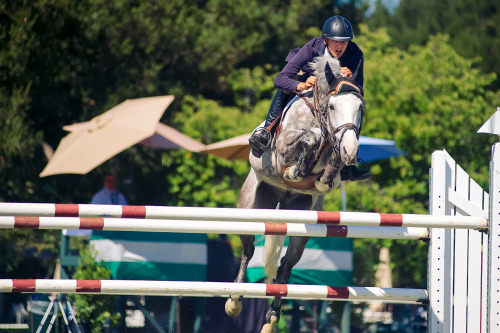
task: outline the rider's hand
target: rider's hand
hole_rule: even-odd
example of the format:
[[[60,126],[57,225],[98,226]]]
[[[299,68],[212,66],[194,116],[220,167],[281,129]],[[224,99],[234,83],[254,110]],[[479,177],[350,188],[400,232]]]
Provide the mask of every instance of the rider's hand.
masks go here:
[[[307,82],[299,82],[295,89],[297,91],[306,90],[310,88],[314,85],[316,84],[316,78],[315,76],[311,76],[305,81]]]
[[[352,75],[352,73],[350,69],[346,67],[342,67],[341,66],[340,71],[345,77],[351,77]]]

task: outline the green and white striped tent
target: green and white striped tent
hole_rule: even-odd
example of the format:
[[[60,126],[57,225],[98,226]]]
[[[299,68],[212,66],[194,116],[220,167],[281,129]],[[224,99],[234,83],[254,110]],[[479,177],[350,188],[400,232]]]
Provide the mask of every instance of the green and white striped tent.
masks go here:
[[[353,269],[353,247],[352,239],[342,238],[324,238],[314,237],[309,240],[306,246],[304,253],[297,265],[293,267],[289,283],[340,286],[347,286],[352,285]],[[256,251],[249,265],[247,271],[248,282],[256,282],[261,280],[265,277],[263,265],[264,249],[263,245],[265,236],[256,236]],[[287,236],[282,253],[282,257],[285,254],[288,243],[288,238]]]
[[[193,281],[205,281],[207,269],[207,238],[205,234],[157,233],[113,231],[92,231],[91,243],[98,252],[97,261],[102,261],[107,268],[111,270],[113,279],[148,280]],[[344,286],[352,285],[352,273],[353,263],[352,240],[344,238],[313,238],[308,242],[302,258],[294,268],[289,283],[325,285]],[[256,236],[256,250],[247,270],[247,277],[249,282],[258,282],[264,278],[263,257],[264,236]],[[282,254],[284,255],[288,242],[287,238]]]
[[[112,273],[112,279],[149,280],[195,281],[206,281],[207,255],[207,235],[201,234],[159,233],[112,231],[93,231],[90,244],[98,251],[96,260],[101,261]]]

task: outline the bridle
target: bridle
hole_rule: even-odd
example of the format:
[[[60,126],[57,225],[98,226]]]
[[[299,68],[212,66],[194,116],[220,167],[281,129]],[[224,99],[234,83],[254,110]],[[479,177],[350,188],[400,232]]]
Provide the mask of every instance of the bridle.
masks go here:
[[[346,132],[350,130],[354,131],[358,140],[360,133],[363,119],[365,114],[366,104],[364,99],[360,92],[353,91],[345,92],[339,92],[338,87],[344,82],[346,82],[359,91],[361,91],[351,83],[347,81],[341,81],[331,89],[328,94],[337,96],[347,94],[354,94],[362,101],[361,110],[361,119],[359,128],[355,123],[346,123],[334,128],[332,127],[327,110],[328,103],[321,105],[320,103],[316,85],[313,86],[313,104],[311,104],[304,95],[300,93],[298,94],[305,102],[310,109],[313,115],[318,121],[320,126],[322,138],[320,147],[316,152],[314,160],[314,164],[318,161],[321,154],[328,143],[333,143],[333,149],[337,156],[340,154],[340,144]],[[336,136],[339,132],[341,133],[340,138]]]

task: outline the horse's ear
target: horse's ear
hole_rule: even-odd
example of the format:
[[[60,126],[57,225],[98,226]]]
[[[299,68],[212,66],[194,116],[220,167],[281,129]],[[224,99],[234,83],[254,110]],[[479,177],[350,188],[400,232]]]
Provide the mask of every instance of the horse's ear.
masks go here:
[[[335,76],[332,69],[331,68],[328,62],[326,62],[325,67],[325,77],[328,83],[330,84],[335,80]]]

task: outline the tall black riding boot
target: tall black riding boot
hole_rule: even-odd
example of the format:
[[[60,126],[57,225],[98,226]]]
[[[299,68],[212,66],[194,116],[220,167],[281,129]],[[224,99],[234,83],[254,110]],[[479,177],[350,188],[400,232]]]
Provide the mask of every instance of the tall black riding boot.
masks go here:
[[[265,123],[264,128],[259,128],[254,131],[252,135],[249,139],[249,143],[252,149],[252,153],[255,157],[259,158],[270,144],[274,130],[276,126],[269,126],[274,122],[278,116],[280,116],[290,97],[289,95],[285,93],[280,89],[278,89],[272,101]]]

